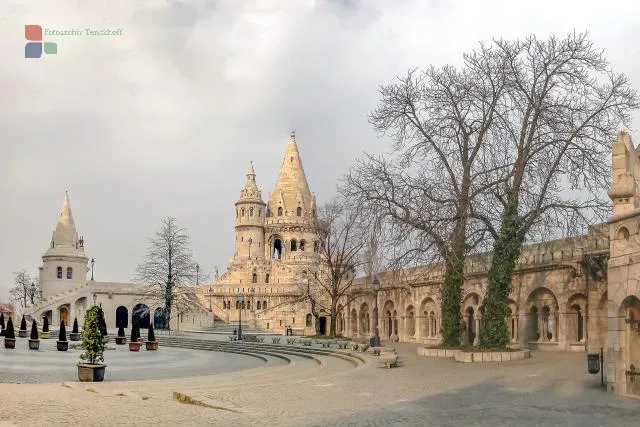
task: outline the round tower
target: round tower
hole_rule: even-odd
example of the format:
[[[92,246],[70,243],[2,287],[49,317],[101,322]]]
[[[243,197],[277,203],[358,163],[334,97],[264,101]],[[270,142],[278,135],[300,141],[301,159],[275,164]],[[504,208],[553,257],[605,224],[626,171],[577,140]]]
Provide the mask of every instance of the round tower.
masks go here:
[[[265,250],[264,247],[264,224],[266,213],[266,205],[263,201],[255,179],[256,175],[251,162],[247,174],[247,181],[245,186],[241,191],[239,200],[235,203],[236,209],[236,231],[235,254],[236,259],[264,259]]]
[[[85,283],[88,270],[87,263],[88,259],[84,252],[84,240],[78,237],[67,194],[65,194],[57,225],[49,245],[48,249],[42,257],[43,264],[39,269],[39,279],[41,295],[44,300],[58,294],[64,293]]]

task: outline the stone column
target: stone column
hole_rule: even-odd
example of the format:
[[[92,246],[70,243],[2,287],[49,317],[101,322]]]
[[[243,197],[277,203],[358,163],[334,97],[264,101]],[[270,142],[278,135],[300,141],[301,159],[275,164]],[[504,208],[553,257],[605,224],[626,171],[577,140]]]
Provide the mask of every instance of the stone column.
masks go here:
[[[475,322],[475,333],[473,345],[476,346],[479,344],[480,326],[481,315],[479,313],[474,320]]]

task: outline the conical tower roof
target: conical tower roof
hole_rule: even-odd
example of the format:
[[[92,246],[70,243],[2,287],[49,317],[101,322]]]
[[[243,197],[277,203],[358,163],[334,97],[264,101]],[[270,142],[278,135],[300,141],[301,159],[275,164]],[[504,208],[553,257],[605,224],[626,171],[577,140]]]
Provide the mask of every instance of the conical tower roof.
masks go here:
[[[272,215],[276,216],[277,208],[281,206],[288,216],[295,216],[297,207],[301,207],[304,213],[309,212],[312,208],[312,204],[313,198],[309,188],[298,149],[295,136],[295,132],[292,132],[288,142],[285,154],[279,175],[273,191],[270,195],[269,204]]]
[[[78,237],[67,192],[65,192],[65,196],[63,200],[55,231],[53,233],[51,244],[47,253],[57,252],[61,250],[66,252],[70,250],[74,252],[77,251],[83,253],[83,244]]]
[[[258,187],[256,181],[256,176],[252,162],[250,162],[250,165],[246,175],[247,179],[245,186],[241,191],[240,198],[237,203],[246,202],[259,203],[264,204],[262,199],[261,192]]]

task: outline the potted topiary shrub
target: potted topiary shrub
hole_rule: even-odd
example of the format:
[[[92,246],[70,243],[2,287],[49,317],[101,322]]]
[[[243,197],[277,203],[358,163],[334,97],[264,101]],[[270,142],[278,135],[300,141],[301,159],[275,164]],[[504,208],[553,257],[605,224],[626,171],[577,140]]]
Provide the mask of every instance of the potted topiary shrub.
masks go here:
[[[57,343],[57,350],[60,351],[67,351],[68,349],[68,344],[65,325],[64,320],[61,320],[60,325],[59,335]]]
[[[3,313],[0,313],[0,336],[5,336],[5,324],[4,317]]]
[[[74,318],[74,322],[73,324],[72,331],[70,334],[70,340],[73,341],[79,341],[80,339],[80,334],[78,330],[78,323],[77,318]]]
[[[12,319],[10,316],[9,319],[7,323],[7,329],[6,327],[4,342],[5,340],[5,348],[10,349],[16,348],[15,347],[15,333],[13,324]]]
[[[115,339],[116,344],[119,345],[124,345],[126,342],[126,337],[124,329],[122,325],[121,325],[118,330],[117,335]]]
[[[141,344],[138,340],[140,336],[138,324],[136,320],[134,320],[131,332],[130,342],[129,343],[129,347],[130,351],[139,351],[141,346]]]
[[[40,335],[41,338],[44,339],[49,339],[50,337],[49,325],[48,316],[44,316],[43,323],[42,333]]]
[[[19,337],[24,338],[26,338],[28,334],[26,320],[24,315],[23,314],[22,318],[19,331]]]
[[[38,350],[39,348],[40,341],[38,333],[37,324],[37,323],[34,318],[32,322],[32,324],[31,333],[29,341],[29,349],[32,350]]]
[[[146,350],[157,350],[158,348],[158,343],[156,340],[154,330],[153,323],[150,323],[148,331],[148,338],[145,344],[146,344]]]
[[[80,356],[81,362],[77,364],[79,381],[84,382],[98,382],[103,381],[105,372],[106,365],[100,362],[104,362],[104,344],[102,335],[99,324],[99,315],[97,306],[93,306],[87,311],[83,327],[82,338],[82,347],[84,351]]]

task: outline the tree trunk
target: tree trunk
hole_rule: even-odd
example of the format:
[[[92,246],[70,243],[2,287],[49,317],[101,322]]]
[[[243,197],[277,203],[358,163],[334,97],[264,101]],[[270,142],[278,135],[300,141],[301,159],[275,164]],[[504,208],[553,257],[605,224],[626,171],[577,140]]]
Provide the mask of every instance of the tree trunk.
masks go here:
[[[337,309],[334,303],[331,307],[330,322],[330,336],[335,338],[336,334],[336,325]]]
[[[505,349],[509,343],[509,338],[507,321],[508,309],[507,301],[510,292],[512,277],[524,238],[521,228],[522,224],[518,215],[518,201],[510,201],[503,216],[500,232],[498,238],[494,244],[494,249],[492,261],[488,276],[488,285],[487,292],[484,302],[484,313],[482,317],[482,324],[480,329],[479,342],[480,347],[486,349]]]
[[[442,285],[441,320],[441,324],[442,346],[451,347],[459,345],[462,328],[460,322],[460,317],[462,293],[464,279],[463,275],[464,265],[464,259],[452,257],[452,259],[446,262],[446,267],[444,280]]]
[[[165,296],[165,318],[167,322],[167,329],[170,330],[171,328],[170,323],[172,307],[172,284],[169,280],[166,285]],[[180,319],[178,317],[178,324]]]

